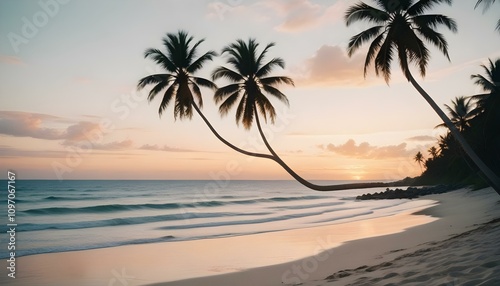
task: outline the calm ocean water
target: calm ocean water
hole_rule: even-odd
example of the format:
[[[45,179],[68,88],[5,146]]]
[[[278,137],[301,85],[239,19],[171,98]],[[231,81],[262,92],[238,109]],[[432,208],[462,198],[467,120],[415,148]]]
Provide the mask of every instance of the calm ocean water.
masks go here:
[[[368,192],[382,191],[384,189],[355,190],[336,192],[314,192],[293,181],[234,181],[228,182],[202,181],[120,181],[84,180],[80,181],[20,180],[16,182],[16,236],[17,256],[45,253],[108,247],[122,245],[200,239],[239,235],[316,226],[394,214],[416,206],[430,203],[426,201],[396,200],[374,201],[354,201],[355,196]],[[4,218],[1,226],[1,245],[7,245],[7,193],[2,191],[0,212]],[[8,257],[6,247],[1,247],[0,258]],[[2,189],[6,190],[7,182],[1,181]]]

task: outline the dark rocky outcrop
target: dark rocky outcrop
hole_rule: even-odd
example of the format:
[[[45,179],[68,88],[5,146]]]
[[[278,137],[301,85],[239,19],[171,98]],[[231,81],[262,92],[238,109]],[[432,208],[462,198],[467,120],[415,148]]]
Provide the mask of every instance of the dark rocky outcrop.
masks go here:
[[[417,197],[433,194],[439,194],[458,189],[464,187],[463,185],[438,185],[434,186],[427,186],[418,188],[416,187],[409,187],[405,190],[397,188],[395,189],[391,189],[387,188],[385,192],[380,192],[364,194],[356,197],[357,200],[385,199],[408,199],[419,198]]]

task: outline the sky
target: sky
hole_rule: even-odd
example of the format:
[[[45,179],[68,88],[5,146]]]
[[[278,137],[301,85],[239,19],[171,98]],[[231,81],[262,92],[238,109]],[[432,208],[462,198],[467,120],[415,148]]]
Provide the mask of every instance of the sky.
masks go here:
[[[428,157],[428,149],[445,130],[433,128],[441,121],[431,108],[403,77],[396,61],[393,65],[392,78],[388,85],[371,70],[363,78],[363,67],[367,46],[363,47],[351,57],[347,56],[346,47],[350,37],[369,27],[367,23],[356,23],[346,27],[343,16],[347,8],[358,1],[290,0],[156,1],[106,0],[0,0],[0,171],[14,170],[20,179],[197,179],[221,180],[242,179],[292,179],[287,173],[273,161],[248,157],[230,149],[219,141],[196,114],[189,120],[174,120],[172,106],[160,117],[157,112],[161,98],[147,102],[148,89],[137,91],[136,86],[140,78],[162,70],[143,54],[148,47],[164,50],[162,39],[166,34],[184,30],[197,39],[206,39],[199,47],[200,52],[217,51],[238,39],[255,38],[263,47],[272,41],[277,44],[268,51],[267,58],[282,57],[286,64],[285,69],[276,69],[272,75],[287,75],[295,81],[295,86],[281,86],[280,90],[289,98],[290,106],[272,100],[278,114],[275,124],[265,124],[264,129],[275,151],[301,176],[310,180],[394,180],[421,174],[420,166],[412,159],[419,150]],[[429,46],[432,54],[425,78],[415,77],[442,108],[457,96],[480,93],[469,76],[483,72],[481,65],[500,56],[500,34],[494,30],[500,9],[496,2],[488,11],[473,8],[475,1],[454,1],[453,6],[441,5],[433,8],[432,13],[442,13],[455,19],[458,24],[458,34],[439,28],[449,42],[450,62],[435,48]],[[234,144],[251,151],[267,152],[255,127],[248,131],[236,124],[234,109],[225,117],[220,116],[211,90],[203,89],[204,113],[221,135]],[[196,76],[209,78],[216,66],[227,65],[222,55],[207,64]]]

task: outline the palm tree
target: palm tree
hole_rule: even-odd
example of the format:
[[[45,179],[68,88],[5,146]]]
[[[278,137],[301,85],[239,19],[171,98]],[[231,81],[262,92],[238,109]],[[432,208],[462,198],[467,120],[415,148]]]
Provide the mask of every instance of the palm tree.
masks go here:
[[[209,51],[197,58],[197,49],[204,39],[200,40],[192,45],[193,37],[189,36],[187,32],[181,30],[176,34],[168,33],[163,40],[167,53],[163,53],[161,50],[150,48],[145,51],[145,58],[150,58],[163,68],[167,73],[149,75],[139,80],[137,88],[140,89],[152,84],[155,86],[149,91],[148,100],[151,101],[160,93],[165,90],[159,109],[159,115],[161,116],[169,104],[173,101],[174,109],[174,119],[192,119],[193,107],[217,138],[231,148],[246,155],[265,158],[271,158],[270,155],[251,152],[238,148],[223,138],[215,129],[201,111],[203,103],[200,86],[206,87],[214,90],[218,88],[213,82],[207,79],[194,76],[193,74],[202,68],[205,63],[212,60],[216,53],[213,51]]]
[[[472,98],[469,98],[462,96],[455,98],[452,102],[452,107],[446,104],[445,105],[451,117],[452,122],[460,132],[463,132],[466,128],[470,126],[469,121],[477,115],[477,113],[473,106],[471,102]],[[437,127],[446,127],[445,122],[436,126]]]
[[[396,52],[404,75],[431,106],[443,121],[467,154],[485,175],[490,185],[500,194],[500,179],[481,160],[465,140],[453,123],[432,99],[415,80],[409,68],[410,64],[415,64],[418,68],[422,77],[425,76],[427,66],[430,56],[429,51],[421,38],[435,46],[449,59],[447,42],[443,35],[435,30],[438,26],[444,26],[453,32],[457,32],[457,26],[454,20],[444,15],[434,14],[423,14],[429,9],[436,5],[444,2],[451,5],[452,0],[421,0],[417,1],[409,0],[376,0],[377,8],[361,2],[352,6],[345,13],[346,26],[358,21],[370,21],[374,26],[352,37],[348,45],[348,51],[349,57],[366,42],[372,40],[368,50],[364,68],[365,75],[370,64],[374,62],[375,70],[377,75],[382,75],[388,84],[391,74],[391,64]]]
[[[433,146],[429,148],[428,151],[430,155],[431,155],[433,159],[437,157],[438,155],[438,151],[436,147],[434,146]]]
[[[419,165],[422,173],[422,164],[424,160],[424,158],[421,152],[420,151],[415,155],[414,159]]]
[[[270,145],[262,130],[260,115],[267,122],[268,117],[273,124],[276,116],[275,109],[268,97],[275,98],[288,106],[288,98],[276,87],[281,84],[294,85],[293,79],[285,76],[269,76],[274,67],[285,68],[284,60],[278,57],[265,62],[265,57],[269,49],[276,44],[272,43],[269,44],[258,54],[258,44],[254,39],[250,39],[246,42],[240,39],[235,42],[223,48],[222,53],[228,55],[227,61],[233,69],[222,66],[216,68],[212,74],[213,81],[224,77],[232,83],[218,89],[214,95],[215,102],[220,104],[219,111],[223,117],[228,114],[232,107],[236,106],[236,124],[242,123],[245,129],[249,130],[254,122],[256,124],[260,135],[273,160],[285,169],[292,177],[305,186],[314,190],[325,191],[384,186],[384,183],[350,184],[323,186],[314,184],[304,179],[289,167],[278,155]]]
[[[478,0],[474,8],[475,9],[481,4],[483,4],[483,12],[489,9],[492,4],[495,3],[495,0]],[[496,30],[500,31],[500,18],[497,23]]]
[[[493,62],[489,59],[489,66],[481,65],[485,72],[486,76],[479,74],[471,75],[471,79],[473,79],[475,84],[481,87],[485,93],[472,96],[472,98],[476,99],[479,111],[483,112],[487,105],[488,98],[493,97],[500,98],[500,58]]]

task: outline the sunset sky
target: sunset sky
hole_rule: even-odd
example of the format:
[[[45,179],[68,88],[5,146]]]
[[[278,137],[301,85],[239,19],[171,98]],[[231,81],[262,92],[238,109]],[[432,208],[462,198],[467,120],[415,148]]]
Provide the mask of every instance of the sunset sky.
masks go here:
[[[393,65],[393,76],[389,86],[371,70],[363,79],[363,66],[367,46],[363,46],[351,59],[346,54],[346,46],[350,37],[367,28],[369,24],[357,23],[347,28],[342,18],[348,6],[358,1],[283,0],[263,1],[239,0],[215,1],[45,0],[36,1],[2,0],[0,6],[0,168],[3,173],[13,169],[21,179],[292,179],[280,166],[270,160],[249,158],[233,151],[217,140],[196,113],[192,120],[174,121],[172,107],[160,118],[158,114],[159,97],[149,104],[146,98],[149,89],[137,93],[136,84],[140,78],[160,70],[158,66],[143,56],[146,48],[164,49],[161,42],[165,34],[184,29],[197,39],[206,38],[199,51],[220,50],[236,39],[256,38],[262,47],[272,41],[277,44],[268,52],[268,58],[281,56],[287,64],[284,70],[275,70],[274,75],[287,75],[294,79],[296,87],[282,86],[281,90],[289,97],[290,107],[273,100],[278,113],[277,123],[264,127],[275,150],[294,169],[306,179],[323,180],[390,180],[419,175],[420,167],[411,159],[419,150],[428,155],[427,150],[445,130],[433,128],[441,122],[432,109],[402,76],[397,61]],[[456,96],[480,93],[470,78],[471,74],[484,73],[479,64],[500,57],[500,34],[494,30],[500,9],[496,2],[489,11],[474,8],[475,1],[454,1],[453,6],[441,5],[431,11],[445,14],[458,21],[459,31],[455,34],[441,28],[449,43],[451,63],[437,50],[429,45],[432,54],[426,78],[416,78],[441,107]],[[204,98],[204,113],[226,139],[249,150],[266,152],[256,129],[246,130],[235,124],[234,111],[224,118],[219,115],[210,90],[202,90]],[[208,78],[215,67],[225,64],[224,57],[219,57],[204,67],[198,75]]]

